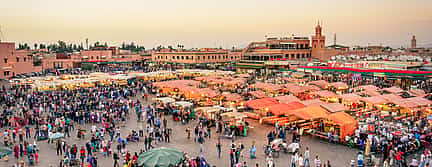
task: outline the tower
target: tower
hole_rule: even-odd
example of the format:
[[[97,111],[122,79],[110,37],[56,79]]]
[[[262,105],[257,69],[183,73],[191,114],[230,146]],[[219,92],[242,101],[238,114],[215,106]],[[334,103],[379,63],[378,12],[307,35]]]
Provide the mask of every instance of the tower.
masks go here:
[[[315,35],[313,35],[311,40],[312,56],[313,58],[322,59],[326,59],[324,58],[325,44],[325,37],[326,36],[322,35],[322,28],[320,23],[318,20],[318,23],[316,27],[315,28]]]
[[[336,32],[334,35],[334,42],[333,40],[334,44],[332,45],[336,46]]]
[[[412,36],[411,43],[411,48],[416,48],[416,40],[415,36],[416,35]]]
[[[325,47],[325,36],[322,35],[322,28],[319,21],[318,22],[318,23],[316,27],[315,28],[315,34],[316,35],[312,36],[312,49],[324,49]]]

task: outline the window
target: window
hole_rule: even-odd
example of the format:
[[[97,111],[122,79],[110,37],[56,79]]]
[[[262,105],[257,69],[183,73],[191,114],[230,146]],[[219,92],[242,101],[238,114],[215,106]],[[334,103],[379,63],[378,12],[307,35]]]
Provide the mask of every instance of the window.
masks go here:
[[[17,56],[16,61],[19,62],[19,57],[18,58]]]
[[[219,54],[218,59],[221,59],[221,56]]]
[[[189,56],[186,56],[186,60],[190,59],[189,58]]]
[[[209,59],[211,59],[209,55],[208,58]]]
[[[200,60],[200,56],[197,56],[197,59]]]
[[[294,59],[295,57],[295,55],[293,54],[291,54],[291,58]]]
[[[194,58],[194,56],[191,56],[192,61]]]
[[[184,60],[184,56],[181,56],[181,59]]]
[[[4,60],[4,63],[8,63],[8,59],[6,57]]]
[[[203,60],[205,60],[205,58],[207,57],[203,56]]]
[[[97,56],[96,59],[99,59],[99,56]]]
[[[316,48],[316,44],[314,44],[314,48]]]
[[[297,57],[295,58],[299,59],[300,58],[300,54],[297,54]]]
[[[24,62],[26,62],[26,58],[24,56]]]
[[[300,49],[303,49],[303,46],[305,45],[301,44],[300,45]]]
[[[308,49],[309,48],[309,44],[305,44],[305,48]]]
[[[305,54],[303,52],[302,57],[303,58],[305,58]]]
[[[321,48],[323,48],[323,44],[321,44]]]
[[[231,56],[231,59],[233,59],[233,56]]]
[[[177,56],[177,59],[179,59],[179,56]]]
[[[168,59],[167,55],[166,57],[165,55],[165,59]]]
[[[9,76],[10,72],[11,71],[4,71],[4,76]]]

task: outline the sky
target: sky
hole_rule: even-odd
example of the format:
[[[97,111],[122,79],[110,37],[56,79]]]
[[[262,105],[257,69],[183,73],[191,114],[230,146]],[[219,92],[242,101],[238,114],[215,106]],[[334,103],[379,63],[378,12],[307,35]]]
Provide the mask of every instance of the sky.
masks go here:
[[[395,47],[408,46],[412,35],[416,35],[418,45],[432,47],[432,0],[0,0],[0,25],[4,37],[3,41],[12,41],[18,43],[52,43],[59,40],[75,43],[84,43],[87,37],[92,44],[97,41],[107,42],[111,45],[119,45],[123,42],[133,42],[151,48],[160,45],[170,45],[175,46],[181,44],[188,48],[210,47],[239,48],[247,46],[251,41],[262,41],[266,35],[273,37],[296,35],[309,37],[313,35],[317,20],[321,20],[327,44],[332,44],[334,34],[336,34],[338,44],[351,45],[383,45]]]

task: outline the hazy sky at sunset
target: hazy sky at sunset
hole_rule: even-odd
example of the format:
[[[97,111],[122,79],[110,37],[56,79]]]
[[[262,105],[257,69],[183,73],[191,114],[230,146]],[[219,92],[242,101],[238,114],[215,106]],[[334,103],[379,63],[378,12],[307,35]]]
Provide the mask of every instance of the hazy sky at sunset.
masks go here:
[[[263,40],[265,35],[274,36],[287,36],[293,33],[300,36],[311,36],[318,19],[323,20],[324,33],[327,37],[327,44],[331,44],[333,40],[333,34],[337,33],[338,43],[349,45],[383,44],[398,47],[402,45],[407,46],[412,35],[416,35],[418,44],[432,46],[432,0],[150,0],[0,0],[0,24],[7,41],[24,42],[53,42],[59,40],[78,43],[84,42],[85,38],[89,38],[90,42],[101,41],[115,45],[119,45],[122,41],[135,42],[149,48],[159,45],[172,45],[183,44],[186,48],[197,47],[229,47],[233,46],[244,47],[250,42]]]

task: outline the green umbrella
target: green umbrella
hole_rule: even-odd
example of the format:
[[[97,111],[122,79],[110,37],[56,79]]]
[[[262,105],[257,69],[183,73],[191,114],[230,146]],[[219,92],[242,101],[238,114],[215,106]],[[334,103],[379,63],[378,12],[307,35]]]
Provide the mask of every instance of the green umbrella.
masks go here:
[[[161,148],[156,148],[149,151],[143,153],[139,155],[138,160],[138,165],[141,167],[167,167],[171,165],[176,165],[180,163],[184,158],[184,154],[178,150],[173,148],[159,147]]]
[[[11,148],[7,147],[0,147],[0,158],[1,158],[8,155],[12,154],[12,152],[13,152]]]

